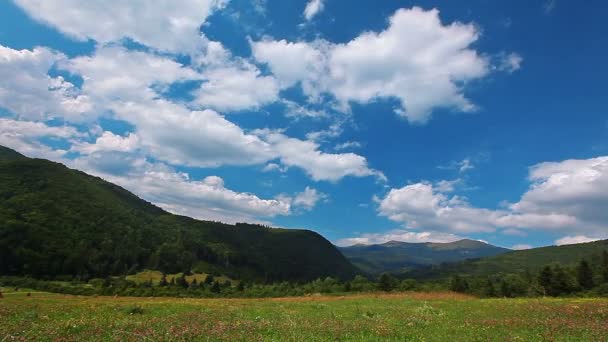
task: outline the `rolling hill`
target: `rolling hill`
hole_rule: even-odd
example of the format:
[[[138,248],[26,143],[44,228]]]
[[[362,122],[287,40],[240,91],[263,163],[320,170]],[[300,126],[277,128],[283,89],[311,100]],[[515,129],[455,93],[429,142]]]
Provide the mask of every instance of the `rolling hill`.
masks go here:
[[[154,269],[169,273],[191,271],[225,274],[234,279],[244,279],[254,281],[305,281],[322,277],[351,278],[358,271],[334,246],[317,233],[305,230],[277,229],[248,224],[229,225],[218,222],[202,221],[171,214],[141,199],[119,186],[48,160],[28,158],[8,148],[0,147],[0,275],[24,275],[51,280],[60,276],[75,276],[80,278],[101,277],[131,273],[145,269]]]
[[[536,272],[546,265],[557,264],[564,266],[574,266],[583,258],[592,261],[596,261],[604,250],[608,250],[608,239],[594,242],[560,246],[541,247],[527,250],[513,251],[499,255],[477,259],[471,259],[460,262],[416,269],[408,272],[403,276],[423,280],[429,280],[446,279],[454,275],[478,276],[483,277],[503,273],[513,273]]]
[[[385,272],[394,273],[400,273],[426,266],[461,261],[466,259],[497,255],[511,251],[507,249],[494,246],[480,241],[465,239],[459,241],[448,243],[412,243],[392,241],[383,244],[369,245],[356,245],[339,249],[351,262],[362,270],[370,274],[377,274]]]

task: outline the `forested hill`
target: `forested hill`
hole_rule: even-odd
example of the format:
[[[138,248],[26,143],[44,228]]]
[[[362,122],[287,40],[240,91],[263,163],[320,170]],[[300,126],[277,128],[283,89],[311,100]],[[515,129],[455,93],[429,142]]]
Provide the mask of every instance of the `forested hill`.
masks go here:
[[[495,256],[471,260],[414,270],[408,272],[405,276],[423,280],[446,279],[456,275],[480,277],[485,277],[498,274],[536,272],[548,265],[558,265],[566,267],[576,266],[583,258],[594,264],[598,264],[603,252],[608,250],[608,240],[594,242],[560,246],[551,246],[511,252]]]
[[[498,255],[511,250],[499,247],[475,240],[464,239],[449,243],[412,243],[393,241],[381,244],[369,245],[357,245],[339,248],[341,252],[352,262],[361,269],[371,274],[378,274],[383,272],[396,273],[401,273],[412,269],[449,262],[457,262],[467,259]]]
[[[346,279],[354,276],[357,270],[333,245],[317,233],[305,230],[277,229],[247,224],[230,225],[217,222],[201,221],[168,213],[116,185],[48,160],[27,158],[10,149],[0,146],[0,275],[22,275],[50,279],[65,275],[84,278],[126,274],[145,269],[154,269],[169,273],[188,271],[220,273],[234,278],[255,281],[303,281],[329,276]]]

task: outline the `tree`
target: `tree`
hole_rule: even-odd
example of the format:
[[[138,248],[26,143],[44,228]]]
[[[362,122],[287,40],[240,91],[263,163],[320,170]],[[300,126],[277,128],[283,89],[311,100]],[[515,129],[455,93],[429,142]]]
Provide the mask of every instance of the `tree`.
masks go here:
[[[546,265],[541,271],[539,275],[539,279],[538,280],[540,285],[543,289],[544,295],[552,295],[552,289],[553,279],[554,275],[551,266]]]
[[[183,274],[178,278],[177,277],[176,285],[177,285],[183,288],[188,288],[189,285],[186,279],[185,274],[181,273]]]
[[[210,291],[214,293],[218,293],[222,290],[221,289],[220,285],[218,281],[214,281],[212,286],[211,287]]]
[[[488,297],[496,297],[497,295],[496,289],[492,280],[488,278],[486,283],[485,294]]]
[[[593,272],[588,262],[584,259],[582,259],[579,264],[577,268],[577,280],[580,287],[586,290],[590,290],[594,287],[593,276]]]
[[[458,275],[456,275],[452,277],[450,284],[450,290],[457,292],[463,293],[468,291],[469,290],[469,286],[468,281],[464,278],[463,278]]]
[[[387,273],[382,273],[378,281],[378,287],[381,291],[390,292],[394,287],[394,280],[392,276]]]
[[[571,276],[567,273],[565,269],[558,265],[554,267],[554,275],[552,285],[552,290],[553,294],[551,295],[557,296],[570,293],[574,291],[575,286]]]
[[[208,274],[205,279],[204,282],[205,285],[209,285],[213,284],[214,280],[214,279],[213,275],[209,274]]]
[[[163,273],[161,278],[159,282],[159,286],[160,286],[164,287],[168,285],[167,278],[166,280],[166,275]]]
[[[602,261],[601,270],[603,281],[604,283],[608,283],[608,250],[604,250],[602,254]]]

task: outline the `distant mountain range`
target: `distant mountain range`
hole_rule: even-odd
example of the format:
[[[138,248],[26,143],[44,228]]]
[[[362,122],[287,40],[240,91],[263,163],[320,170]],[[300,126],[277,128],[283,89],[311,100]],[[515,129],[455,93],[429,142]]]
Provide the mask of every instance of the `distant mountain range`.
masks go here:
[[[411,243],[395,241],[390,241],[382,244],[368,245],[357,245],[339,248],[342,253],[356,266],[368,274],[379,274],[384,272],[393,273],[403,273],[411,270],[444,263],[452,263],[474,258],[479,258],[503,254],[511,250],[495,246],[476,240],[465,239],[448,243]]]
[[[512,251],[498,255],[477,259],[472,259],[454,263],[412,269],[405,273],[404,276],[421,280],[433,280],[446,279],[456,274],[469,276],[484,277],[498,274],[536,272],[547,265],[575,266],[582,258],[598,265],[603,252],[608,250],[608,240],[600,240],[595,242],[558,246],[543,247],[526,250]]]
[[[229,225],[218,222],[202,221],[171,214],[141,199],[119,186],[48,160],[28,158],[13,150],[0,146],[0,275],[17,275],[51,279],[61,276],[74,276],[85,278],[127,274],[146,269],[152,269],[170,273],[192,271],[223,274],[235,279],[244,279],[254,281],[306,281],[322,277],[351,278],[359,271],[330,243],[320,235],[308,230],[280,229],[248,224]]]

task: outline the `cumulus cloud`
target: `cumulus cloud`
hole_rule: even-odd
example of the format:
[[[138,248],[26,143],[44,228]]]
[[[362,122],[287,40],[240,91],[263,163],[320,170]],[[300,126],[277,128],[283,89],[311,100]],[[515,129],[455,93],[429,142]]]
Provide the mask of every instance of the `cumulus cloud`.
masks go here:
[[[195,98],[194,102],[199,105],[206,108],[212,108],[222,111],[238,111],[248,109],[257,109],[263,105],[277,101],[280,88],[274,77],[262,75],[260,70],[255,65],[240,59],[238,63],[224,63],[221,65],[210,66],[206,67],[202,74],[204,81],[199,89],[194,92]]]
[[[44,123],[40,122],[23,121],[4,118],[0,118],[0,145],[14,149],[28,156],[49,159],[57,161],[61,161],[64,155],[67,151],[59,149],[53,149],[40,142],[41,138],[54,139],[58,139],[66,141],[74,141],[83,137],[84,134],[69,126],[50,126]]]
[[[369,168],[367,161],[364,157],[353,153],[343,153],[339,154],[325,153],[319,150],[319,145],[315,142],[311,140],[303,140],[289,137],[281,133],[270,131],[259,132],[265,141],[271,145],[273,149],[277,154],[282,164],[290,167],[293,166],[303,169],[313,180],[325,180],[335,182],[346,176],[364,177],[369,176],[374,176],[381,180],[386,180],[386,177],[379,171]]]
[[[310,20],[324,9],[324,5],[323,0],[310,0],[306,5],[305,9],[304,10],[304,16],[306,20]]]
[[[223,179],[217,176],[208,176],[200,180],[194,180],[186,173],[177,171],[162,163],[150,163],[141,157],[131,154],[101,151],[69,161],[69,165],[98,176],[124,187],[139,196],[157,205],[170,212],[200,219],[221,221],[229,223],[242,222],[253,222],[268,223],[268,219],[278,216],[291,215],[291,200],[273,199],[263,199],[253,194],[234,191],[226,186]],[[116,167],[124,167],[118,172],[114,172]]]
[[[307,186],[304,191],[296,194],[293,200],[293,205],[302,208],[306,210],[310,210],[315,207],[318,202],[325,200],[329,197],[325,194],[313,188]]]
[[[491,69],[489,60],[471,47],[479,39],[480,32],[475,25],[456,22],[444,26],[439,17],[439,11],[435,9],[428,11],[415,7],[411,9],[399,9],[389,19],[389,26],[381,32],[365,32],[347,43],[335,44],[321,40],[310,42],[288,42],[284,40],[277,41],[269,39],[251,43],[255,59],[268,65],[283,87],[289,87],[299,82],[304,92],[313,100],[318,100],[321,93],[331,93],[344,111],[349,109],[349,102],[368,103],[381,98],[397,98],[401,105],[395,111],[413,123],[424,123],[429,120],[433,110],[439,108],[450,108],[466,112],[475,110],[476,106],[464,96],[464,86],[468,82],[485,77]]]
[[[97,137],[95,143],[78,142],[72,145],[71,150],[85,154],[89,154],[101,151],[131,152],[138,148],[139,143],[139,139],[136,134],[130,133],[126,136],[120,136],[108,131],[104,131],[101,136]]]
[[[447,195],[454,189],[441,182],[434,184],[424,182],[407,185],[401,188],[391,189],[384,198],[378,200],[380,214],[411,228],[419,228],[432,227],[437,230],[457,233],[470,232],[490,232],[501,228],[505,234],[525,234],[525,230],[537,230],[571,234],[559,242],[584,241],[608,237],[607,230],[608,215],[604,209],[608,203],[608,157],[598,157],[584,160],[568,160],[560,162],[542,163],[531,167],[529,176],[531,185],[518,202],[508,205],[503,209],[489,209],[472,206],[465,198]]]
[[[91,110],[91,105],[87,96],[82,95],[74,85],[60,76],[52,77],[48,74],[50,69],[57,63],[67,58],[62,54],[44,47],[38,47],[31,50],[16,50],[0,45],[0,105],[19,117],[32,120],[45,120],[51,118],[61,117],[70,121],[82,121],[85,117],[85,113]]]
[[[72,0],[15,0],[15,3],[25,10],[32,18],[53,27],[71,37],[82,41],[92,39],[101,43],[115,42],[127,37],[144,45],[163,51],[193,53],[203,45],[199,29],[209,15],[215,10],[221,8],[225,4],[225,0],[188,0],[176,2],[169,0],[163,0],[155,1],[151,7],[146,0],[131,0],[110,3],[102,0],[90,0],[86,1]]]
[[[417,243],[426,242],[436,242],[443,243],[461,240],[463,238],[456,235],[448,233],[428,231],[416,232],[400,229],[397,229],[386,232],[380,233],[370,233],[362,234],[356,237],[341,239],[335,242],[337,246],[349,246],[359,244],[369,245],[372,244],[380,244],[391,241],[397,241]]]
[[[591,242],[599,240],[598,238],[592,238],[582,235],[578,235],[576,236],[566,236],[555,241],[555,244],[559,246],[564,245],[576,244],[583,243]]]

